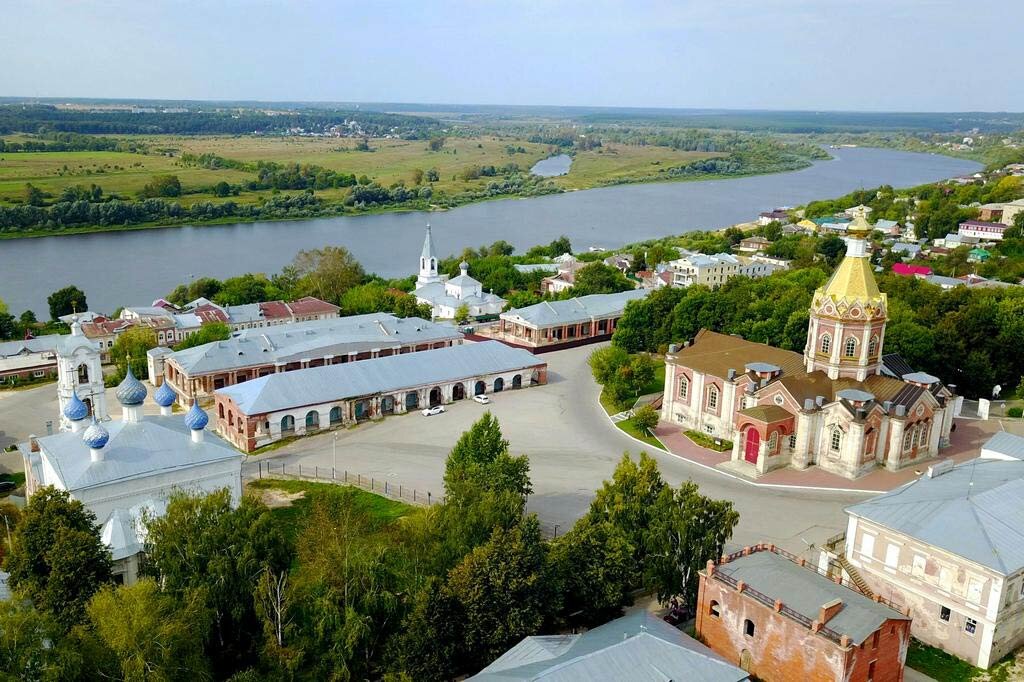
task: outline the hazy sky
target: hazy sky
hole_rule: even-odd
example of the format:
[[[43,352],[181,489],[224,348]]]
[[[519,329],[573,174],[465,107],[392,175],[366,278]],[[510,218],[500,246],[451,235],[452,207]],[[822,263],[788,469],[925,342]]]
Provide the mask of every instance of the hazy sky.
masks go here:
[[[338,1],[316,0],[0,0],[4,28],[0,42],[0,95],[188,99],[230,99],[876,110],[1024,110],[1024,90],[1019,79],[1024,53],[1024,0],[622,0],[466,0]]]

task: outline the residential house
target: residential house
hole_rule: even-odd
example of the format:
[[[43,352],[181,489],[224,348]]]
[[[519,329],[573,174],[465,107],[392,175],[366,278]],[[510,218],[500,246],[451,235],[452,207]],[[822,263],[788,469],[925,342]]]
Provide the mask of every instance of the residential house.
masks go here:
[[[982,263],[988,260],[991,255],[989,251],[979,247],[977,247],[970,250],[967,258],[968,262]]]
[[[57,375],[57,347],[60,335],[47,335],[29,339],[0,342],[0,389],[22,382],[41,379]]]
[[[903,260],[912,260],[920,255],[921,251],[921,247],[917,244],[902,242],[895,242],[890,248],[891,252],[895,254],[899,254]]]
[[[873,210],[870,206],[861,204],[856,206],[851,207],[844,210],[842,213],[852,220],[858,216],[868,218]]]
[[[919,278],[925,278],[932,274],[932,269],[926,266],[901,263],[894,263],[891,270],[894,274],[902,276],[911,276]]]
[[[874,229],[880,231],[886,236],[893,236],[897,237],[901,235],[903,229],[898,221],[880,219],[874,223]]]
[[[722,253],[711,255],[693,253],[685,255],[679,259],[670,261],[668,265],[674,271],[673,286],[684,287],[693,285],[720,286],[733,276],[738,275],[742,263],[737,257],[730,254]]]
[[[755,253],[763,251],[769,247],[773,243],[764,237],[755,235],[741,240],[736,248],[738,251],[748,253]]]
[[[778,222],[783,223],[789,221],[789,215],[787,210],[781,208],[777,208],[771,211],[761,212],[758,217],[757,222],[760,226],[765,226],[773,222]]]
[[[967,220],[959,224],[958,229],[959,234],[966,237],[973,237],[983,241],[1001,241],[1008,226],[1002,223],[990,222],[978,220]]]
[[[1024,198],[1015,200],[1004,205],[999,222],[1010,227],[1014,224],[1016,217],[1024,211]]]
[[[604,259],[604,264],[617,269],[625,275],[628,275],[632,267],[634,258],[632,254],[626,253],[622,254],[615,254]]]

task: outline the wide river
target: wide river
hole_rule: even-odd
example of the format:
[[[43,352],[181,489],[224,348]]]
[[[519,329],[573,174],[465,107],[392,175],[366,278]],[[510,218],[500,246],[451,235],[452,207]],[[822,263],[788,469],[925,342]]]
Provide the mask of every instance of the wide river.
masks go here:
[[[300,250],[330,245],[346,246],[368,270],[389,277],[415,273],[425,225],[429,220],[440,257],[503,238],[521,250],[567,234],[577,251],[593,246],[615,247],[625,243],[700,229],[713,229],[754,219],[761,210],[839,196],[858,188],[887,184],[906,187],[977,171],[980,164],[943,156],[876,149],[832,149],[834,158],[794,172],[734,179],[616,186],[534,198],[488,201],[444,212],[409,212],[291,221],[167,228],[0,241],[0,297],[15,315],[30,307],[42,319],[48,316],[47,294],[71,283],[85,290],[90,310],[109,313],[121,305],[146,305],[192,277],[211,276],[223,278],[251,271],[275,273]]]

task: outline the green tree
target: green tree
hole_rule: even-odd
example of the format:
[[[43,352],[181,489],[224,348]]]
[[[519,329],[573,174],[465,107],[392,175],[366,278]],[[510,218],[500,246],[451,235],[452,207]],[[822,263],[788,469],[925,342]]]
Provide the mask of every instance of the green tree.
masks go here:
[[[76,286],[70,285],[51,293],[47,299],[51,318],[54,322],[62,316],[77,312],[81,313],[88,310],[88,306],[85,293]]]
[[[25,202],[31,206],[43,206],[45,202],[45,195],[42,190],[28,182],[25,186]]]
[[[552,259],[565,254],[572,254],[572,246],[568,237],[563,235],[549,243],[547,247],[547,253]]]
[[[218,197],[228,197],[231,193],[231,186],[225,181],[221,181],[215,184],[212,190],[213,194]]]
[[[464,615],[464,656],[471,669],[479,669],[525,637],[539,631],[549,613],[551,597],[546,551],[536,518],[531,515],[510,529],[496,528],[488,542],[472,551],[450,574],[449,583],[452,594],[460,602]]]
[[[297,279],[297,286],[300,296],[310,295],[335,304],[339,303],[343,294],[349,289],[362,283],[365,274],[363,268],[347,249],[343,247],[328,246],[319,249],[303,250],[298,253],[292,263]]]
[[[439,172],[437,168],[430,168],[426,173],[426,178],[428,182],[435,182],[439,181]]]
[[[97,590],[111,580],[112,560],[109,552],[101,540],[95,515],[67,493],[50,487],[45,487],[36,491],[29,500],[21,520],[12,536],[12,548],[5,561],[5,569],[9,572],[11,585],[18,594],[28,599],[65,631],[84,620],[86,604]]]
[[[444,136],[434,136],[429,139],[428,142],[427,148],[429,151],[436,152],[440,151],[445,145],[446,139]]]
[[[465,613],[460,602],[441,579],[432,576],[417,594],[409,614],[403,622],[402,635],[395,641],[391,655],[396,662],[395,668],[409,675],[415,680],[427,682],[442,682],[453,679],[466,670],[462,661]]]
[[[463,303],[455,310],[454,320],[456,323],[461,324],[468,322],[471,318],[468,305]]]
[[[256,612],[252,595],[264,570],[280,572],[290,564],[290,546],[263,504],[248,495],[234,508],[229,490],[224,489],[205,496],[175,494],[169,499],[166,515],[146,520],[146,573],[156,579],[164,591],[183,601],[191,593],[205,595],[205,605],[211,611],[212,623],[209,633],[203,632],[207,654],[213,664],[215,673],[238,669],[241,663],[252,660],[262,634],[262,627]]]
[[[730,501],[710,499],[700,494],[698,486],[691,481],[685,481],[676,489],[667,486],[661,488],[654,505],[649,511],[644,537],[644,581],[646,586],[654,591],[661,603],[665,604],[674,596],[680,596],[684,603],[692,605],[697,602],[698,572],[704,568],[708,560],[723,556],[724,545],[731,537],[740,517]]]
[[[594,524],[608,522],[620,530],[634,550],[633,574],[639,574],[642,567],[647,530],[655,504],[666,485],[654,460],[642,452],[637,462],[626,453],[617,466],[610,481],[605,481],[597,491],[586,518]]]
[[[628,363],[630,356],[627,351],[615,345],[611,345],[593,351],[588,360],[592,373],[597,383],[604,385],[614,380],[620,367]]]
[[[28,604],[11,599],[0,601],[0,675],[6,680],[56,680],[60,678],[52,676],[55,654],[53,643],[58,640],[62,634],[45,615]]]
[[[649,404],[645,404],[636,410],[632,419],[634,426],[643,433],[652,433],[657,426],[660,418],[658,412]]]
[[[168,197],[179,197],[182,193],[182,186],[179,178],[175,175],[160,175],[152,177],[151,182],[143,186],[142,196],[147,198]]]
[[[412,170],[412,179],[413,185],[418,185],[422,184],[424,173],[422,169],[417,168]]]
[[[0,312],[0,340],[5,340],[14,338],[18,333],[18,328],[15,317],[5,312]]]
[[[221,322],[210,322],[202,325],[198,331],[187,337],[178,344],[173,347],[175,351],[182,350],[217,341],[226,340],[230,338],[232,332],[231,328],[227,323]]]
[[[835,266],[846,252],[846,244],[839,236],[831,235],[819,241],[818,246],[818,252],[822,254],[830,266]]]
[[[623,607],[631,603],[630,591],[635,577],[633,559],[635,550],[622,530],[607,521],[593,521],[587,516],[576,522],[571,531],[554,541],[551,546],[551,562],[560,594],[559,604],[562,618],[571,625],[593,626],[619,616]]]
[[[529,477],[529,460],[525,455],[516,457],[510,454],[509,443],[503,436],[497,419],[488,410],[470,429],[462,434],[447,458],[444,479],[447,499],[455,501],[468,484],[477,489],[512,493],[523,500],[533,491]]]
[[[269,279],[261,273],[248,273],[224,280],[220,289],[212,299],[219,305],[240,305],[261,302],[278,298],[280,294]]]
[[[152,579],[144,578],[131,586],[107,586],[94,596],[88,607],[89,618],[98,636],[118,659],[123,677],[127,681],[138,680],[167,681],[178,680],[211,679],[203,649],[203,638],[209,628],[210,614],[205,604],[206,598],[200,593],[184,593],[180,602],[170,595],[162,592]]]
[[[597,261],[580,268],[576,273],[572,291],[575,296],[582,296],[594,294],[607,294],[627,291],[635,288],[633,283],[628,279],[616,268]]]
[[[152,328],[139,326],[132,326],[127,328],[118,335],[111,350],[111,359],[118,367],[118,380],[125,375],[130,359],[130,363],[133,374],[137,377],[145,377],[148,371],[147,362],[147,352],[158,345],[156,333]]]

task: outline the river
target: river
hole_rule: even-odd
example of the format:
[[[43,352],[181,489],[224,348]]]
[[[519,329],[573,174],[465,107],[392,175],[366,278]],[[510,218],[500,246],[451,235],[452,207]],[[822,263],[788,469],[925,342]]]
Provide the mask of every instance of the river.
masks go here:
[[[521,250],[567,234],[577,251],[593,246],[614,247],[630,242],[700,229],[712,229],[752,220],[760,211],[843,195],[857,188],[884,185],[906,187],[973,172],[982,167],[974,162],[942,156],[877,149],[855,148],[832,150],[834,158],[799,171],[734,179],[625,185],[532,198],[482,202],[443,212],[410,212],[324,218],[308,220],[166,228],[0,241],[0,297],[15,315],[32,308],[41,320],[48,316],[47,295],[72,282],[85,291],[90,310],[109,313],[121,305],[146,305],[192,277],[209,276],[224,278],[246,272],[278,272],[299,250],[339,244],[348,248],[368,270],[390,278],[415,272],[425,224],[430,221],[439,257],[503,238]]]
[[[538,161],[530,170],[531,173],[542,177],[554,177],[568,174],[572,164],[572,157],[566,154],[559,154]]]

